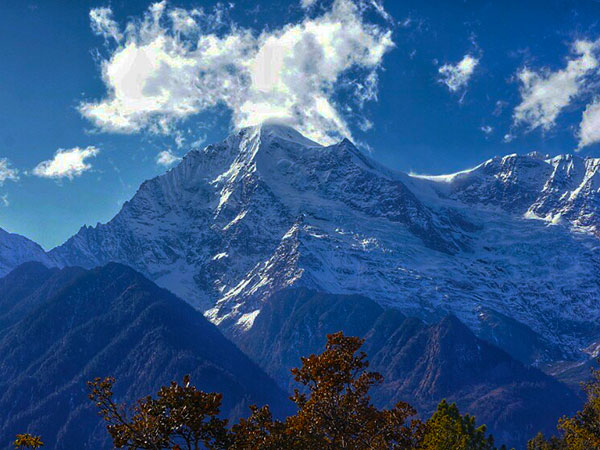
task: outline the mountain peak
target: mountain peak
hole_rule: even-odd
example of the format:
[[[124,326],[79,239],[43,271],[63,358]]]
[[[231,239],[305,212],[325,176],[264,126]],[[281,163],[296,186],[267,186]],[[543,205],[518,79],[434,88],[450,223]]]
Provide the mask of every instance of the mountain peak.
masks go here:
[[[247,136],[253,136],[260,137],[261,140],[271,140],[275,139],[297,144],[308,147],[322,147],[322,145],[312,140],[305,136],[293,127],[280,121],[268,120],[258,125],[247,127],[241,130],[241,134]]]
[[[38,244],[25,237],[5,230],[0,227],[0,276],[5,275],[20,264],[30,261],[37,261],[51,267],[53,264],[44,251]]]
[[[597,257],[587,249],[588,241],[558,226],[547,230],[543,221],[523,220],[527,212],[546,218],[556,213],[578,225],[594,225],[600,205],[592,170],[578,164],[554,165],[549,161],[526,155],[496,158],[469,171],[442,180],[401,176],[375,163],[347,140],[323,148],[285,124],[270,122],[240,130],[223,141],[191,153],[174,169],[146,183],[110,223],[82,230],[50,255],[62,264],[92,267],[115,261],[131,266],[161,286],[171,290],[224,327],[249,327],[268,298],[286,287],[300,287],[341,294],[364,294],[386,306],[394,306],[405,314],[427,319],[452,312],[473,331],[480,325],[477,307],[482,305],[520,321],[566,351],[582,347],[583,339],[568,329],[551,328],[548,316],[559,322],[576,321],[581,315],[573,305],[588,297],[585,310],[589,317],[600,317],[600,309],[593,303],[597,297]],[[549,264],[558,269],[547,271]]]

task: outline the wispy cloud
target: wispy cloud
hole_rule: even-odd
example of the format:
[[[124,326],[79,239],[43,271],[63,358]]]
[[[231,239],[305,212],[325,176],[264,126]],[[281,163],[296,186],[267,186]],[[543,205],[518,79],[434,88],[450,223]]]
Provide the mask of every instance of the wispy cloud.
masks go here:
[[[207,138],[206,134],[201,136],[199,136],[195,141],[191,142],[190,147],[193,149],[198,149],[206,142]]]
[[[504,135],[503,140],[504,143],[508,143],[512,142],[515,138],[515,135],[509,132]]]
[[[463,58],[462,60],[455,64],[443,64],[438,70],[440,77],[440,81],[447,86],[450,91],[455,92],[467,86],[467,85],[473,74],[475,69],[479,62],[479,59],[471,55],[467,54]]]
[[[316,4],[316,0],[300,0],[301,7],[307,9],[312,7]]]
[[[92,165],[85,160],[94,157],[99,153],[99,149],[92,146],[84,148],[77,147],[69,149],[59,149],[51,160],[44,161],[38,164],[33,170],[33,174],[39,177],[56,179],[67,178],[71,180],[76,177],[81,176],[86,171],[91,169]]]
[[[162,151],[157,155],[156,160],[157,164],[165,167],[169,167],[178,162],[181,161],[182,158],[173,153],[169,148],[168,150]]]
[[[0,158],[0,187],[8,180],[13,181],[17,181],[19,178],[19,171],[11,166],[11,164],[7,158]],[[0,206],[8,207],[9,205],[8,194],[2,194],[0,197]]]
[[[4,184],[4,182],[8,180],[15,181],[19,180],[19,171],[15,168],[13,168],[10,162],[7,158],[0,158],[0,186]]]
[[[572,56],[568,58],[564,68],[556,71],[545,69],[534,71],[527,67],[522,68],[517,75],[520,82],[521,103],[514,109],[513,116],[515,124],[524,124],[531,130],[537,128],[548,130],[554,126],[557,118],[563,109],[569,105],[578,94],[585,88],[587,76],[593,73],[598,66],[598,61],[595,55],[598,49],[599,43],[585,40],[577,40],[572,47]]]
[[[253,125],[274,117],[286,121],[311,138],[326,143],[342,135],[350,135],[349,126],[342,113],[346,106],[332,100],[342,77],[350,78],[355,91],[350,100],[358,104],[376,98],[377,74],[386,52],[394,46],[389,26],[368,22],[364,15],[370,9],[384,17],[383,23],[388,24],[387,15],[377,0],[334,0],[330,9],[315,17],[309,17],[278,29],[264,31],[258,35],[252,31],[228,22],[222,8],[208,13],[201,9],[169,9],[165,2],[153,4],[141,19],[131,19],[122,33],[115,26],[108,11],[95,12],[94,31],[112,40],[113,46],[110,54],[101,64],[107,95],[101,100],[84,102],[79,107],[80,112],[103,131],[129,133],[145,130],[161,133],[171,133],[177,121],[219,105],[226,105],[232,112],[234,124],[238,127]]]
[[[90,11],[90,19],[92,30],[97,34],[107,39],[111,38],[116,41],[119,42],[123,37],[119,30],[118,25],[112,18],[112,10],[107,7],[102,7],[98,8],[95,8]]]

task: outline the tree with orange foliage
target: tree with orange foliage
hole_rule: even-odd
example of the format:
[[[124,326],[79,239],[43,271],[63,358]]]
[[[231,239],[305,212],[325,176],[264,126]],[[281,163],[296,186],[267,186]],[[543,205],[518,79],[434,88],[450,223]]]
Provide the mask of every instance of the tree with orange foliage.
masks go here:
[[[291,371],[302,390],[296,389],[291,399],[298,407],[297,413],[281,421],[274,419],[268,406],[251,406],[251,415],[229,428],[227,420],[219,418],[222,395],[217,393],[205,393],[192,386],[188,376],[184,377],[182,386],[175,382],[159,390],[156,397],[149,396],[137,401],[131,410],[113,400],[114,378],[97,379],[88,383],[90,399],[95,402],[100,414],[105,420],[115,448],[127,448],[131,450],[198,450],[202,448],[240,450],[328,450],[346,449],[353,450],[495,450],[492,436],[486,436],[485,426],[476,426],[474,417],[460,414],[457,407],[442,401],[434,415],[425,423],[415,417],[416,410],[407,403],[399,402],[391,409],[379,409],[372,404],[369,394],[370,389],[382,381],[382,375],[368,370],[367,354],[359,350],[365,340],[338,332],[327,336],[327,344],[323,353],[302,358],[302,366]],[[42,447],[40,438],[26,434],[17,436],[16,447],[21,449]],[[556,450],[545,446],[545,438],[537,437],[534,450]]]
[[[105,420],[115,448],[126,448],[130,450],[198,450],[202,448],[221,450],[281,450],[341,450],[495,450],[492,436],[486,436],[485,426],[477,426],[473,417],[460,414],[456,405],[442,401],[434,415],[425,423],[416,418],[416,410],[407,403],[399,402],[391,409],[379,409],[372,404],[369,394],[370,389],[382,381],[382,375],[368,370],[367,354],[359,350],[365,340],[338,332],[327,336],[327,344],[323,353],[302,358],[302,366],[291,370],[295,379],[303,388],[295,390],[291,399],[298,407],[297,413],[281,421],[274,419],[268,406],[251,406],[251,415],[229,428],[227,420],[219,418],[222,395],[217,393],[205,393],[192,386],[188,376],[184,377],[182,386],[175,382],[159,390],[156,397],[149,396],[140,400],[130,409],[113,401],[114,378],[97,379],[88,383],[90,399],[95,402],[100,414]],[[38,448],[43,445],[39,437],[26,434],[17,436],[15,446],[19,449]],[[544,437],[538,436],[529,448],[537,450],[555,450],[559,447],[547,447]],[[571,421],[562,421],[564,429],[576,426],[581,415]],[[590,413],[596,421],[596,409]]]
[[[137,402],[131,417],[127,415],[126,408],[113,402],[113,379],[97,379],[89,384],[91,398],[99,408],[116,448],[143,449],[166,449],[197,450],[202,446],[212,449],[302,449],[306,450],[339,449],[417,449],[423,436],[423,423],[414,417],[416,410],[406,403],[399,403],[393,408],[380,410],[371,403],[368,393],[371,387],[383,381],[381,375],[367,370],[368,362],[364,353],[359,351],[364,340],[354,337],[346,337],[340,332],[328,336],[325,352],[302,359],[302,367],[293,370],[294,378],[305,388],[306,392],[296,390],[291,399],[298,406],[298,412],[284,421],[274,420],[268,405],[261,408],[252,405],[250,416],[228,429],[226,420],[218,419],[221,398],[220,394],[202,392],[190,385],[188,377],[184,378],[184,386],[174,383],[159,390],[157,398],[147,397]]]
[[[173,381],[170,386],[160,388],[156,398],[149,396],[137,402],[130,418],[126,407],[113,402],[113,389],[114,379],[110,378],[102,379],[98,378],[88,384],[90,391],[89,397],[100,410],[100,414],[107,423],[107,429],[116,448],[143,449],[159,450],[163,449],[196,450],[203,448],[222,449],[227,448],[227,421],[218,417],[222,395],[215,393],[205,393],[190,385],[189,377],[185,376],[182,386]]]
[[[17,434],[16,438],[13,444],[17,450],[31,449],[35,449],[43,447],[43,443],[40,436],[35,436],[28,433],[22,434]]]
[[[298,413],[286,420],[286,431],[298,438],[305,449],[363,449],[367,448],[384,449],[416,449],[422,437],[423,425],[419,420],[410,418],[416,415],[416,410],[406,403],[400,402],[391,410],[378,410],[371,402],[368,393],[372,386],[382,383],[383,377],[378,373],[368,371],[368,363],[365,353],[359,350],[365,340],[355,337],[345,337],[342,332],[329,335],[324,353],[302,358],[302,367],[291,370],[295,380],[304,386],[309,392],[305,393],[296,389],[292,398],[298,407]]]

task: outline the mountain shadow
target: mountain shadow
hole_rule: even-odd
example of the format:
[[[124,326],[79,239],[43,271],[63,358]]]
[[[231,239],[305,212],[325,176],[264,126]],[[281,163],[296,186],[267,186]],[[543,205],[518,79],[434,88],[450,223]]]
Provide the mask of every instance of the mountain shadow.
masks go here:
[[[10,448],[9,443],[16,433],[27,431],[42,435],[48,449],[110,449],[108,435],[87,395],[86,381],[96,377],[113,376],[117,379],[115,397],[117,401],[132,401],[158,389],[172,380],[180,380],[187,373],[199,389],[224,393],[222,415],[231,418],[247,414],[246,406],[253,403],[271,405],[280,416],[288,412],[289,405],[283,390],[196,310],[166,290],[162,289],[129,267],[114,263],[88,271],[78,268],[48,269],[40,264],[32,263],[21,266],[0,281],[0,303],[3,313],[0,319],[0,448]]]

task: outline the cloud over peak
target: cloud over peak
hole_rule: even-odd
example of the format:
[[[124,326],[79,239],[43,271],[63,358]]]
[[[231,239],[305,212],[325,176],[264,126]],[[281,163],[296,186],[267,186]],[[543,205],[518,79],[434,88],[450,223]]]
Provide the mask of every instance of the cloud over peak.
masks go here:
[[[311,138],[326,143],[342,135],[350,135],[348,123],[341,112],[345,106],[333,100],[338,82],[344,77],[353,90],[345,100],[360,109],[363,102],[376,99],[377,75],[385,54],[394,46],[385,12],[379,3],[373,0],[335,0],[330,9],[320,15],[258,34],[227,22],[222,9],[209,13],[199,9],[169,8],[165,2],[152,4],[141,20],[130,20],[122,34],[112,19],[112,12],[107,8],[95,9],[90,13],[93,31],[112,42],[111,53],[101,64],[107,95],[102,100],[83,102],[79,108],[81,113],[104,131],[130,133],[145,130],[161,133],[169,133],[177,121],[223,104],[230,110],[236,127],[254,125],[270,118],[286,119]],[[371,8],[383,19],[381,24],[367,22],[365,12]],[[216,29],[214,23],[227,26]]]
[[[157,164],[165,167],[169,167],[178,162],[182,160],[182,158],[173,153],[170,149],[159,152],[156,157],[156,162]]]
[[[92,168],[91,164],[86,162],[86,160],[95,156],[99,153],[99,149],[92,146],[84,148],[77,147],[69,149],[59,149],[51,160],[44,161],[38,164],[33,170],[33,174],[39,177],[56,179],[67,178],[71,180],[81,175],[86,171]]]
[[[577,135],[579,139],[578,150],[582,149],[582,148],[600,141],[600,99],[596,98],[589,104],[588,104],[582,114],[582,118]]]

